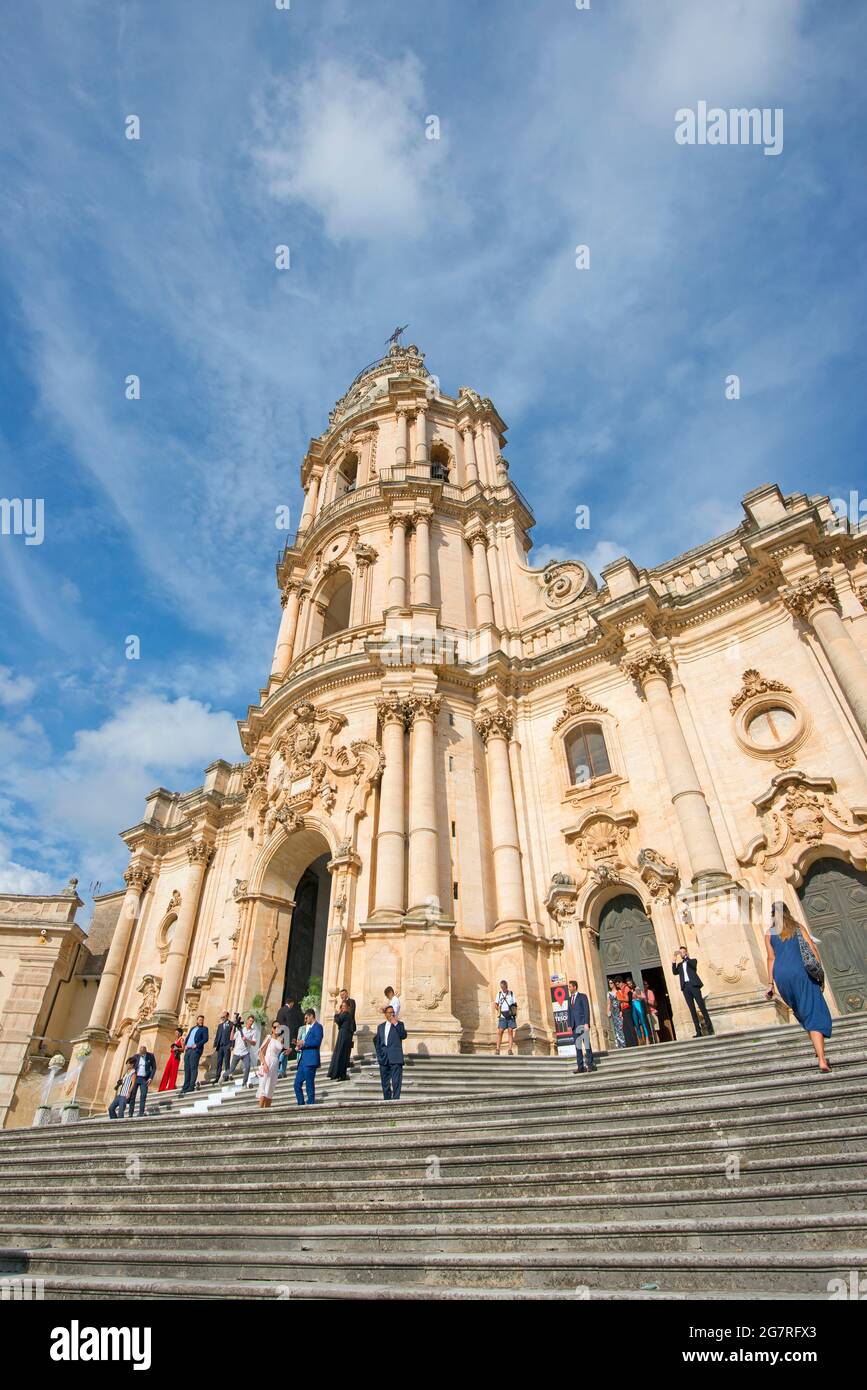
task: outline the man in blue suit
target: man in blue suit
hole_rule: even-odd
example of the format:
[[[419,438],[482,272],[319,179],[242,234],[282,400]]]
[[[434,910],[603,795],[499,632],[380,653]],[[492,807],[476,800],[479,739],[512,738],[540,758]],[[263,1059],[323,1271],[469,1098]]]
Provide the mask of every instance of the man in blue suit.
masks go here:
[[[209,1031],[204,1024],[204,1016],[198,1015],[195,1026],[189,1030],[184,1045],[184,1082],[181,1094],[194,1090],[196,1086],[199,1065],[202,1053],[209,1037]]]
[[[384,1009],[385,1021],[377,1027],[374,1044],[376,1055],[379,1063],[384,1100],[397,1100],[401,1093],[404,1058],[402,1043],[407,1036],[404,1024],[396,1018],[394,1009],[389,1005]]]
[[[321,1063],[320,1049],[323,1038],[323,1029],[321,1024],[317,1022],[315,1011],[309,1008],[304,1015],[306,1030],[303,1039],[296,1044],[299,1055],[294,1084],[295,1095],[299,1105],[304,1105],[304,1087],[307,1095],[306,1104],[311,1105],[315,1103],[315,1074]]]
[[[590,1035],[590,1007],[587,995],[579,991],[577,982],[570,979],[567,1010],[569,1027],[572,1033],[577,1063],[576,1073],[585,1073],[584,1052],[586,1052],[587,1065],[586,1070],[591,1073],[594,1069],[594,1065]]]

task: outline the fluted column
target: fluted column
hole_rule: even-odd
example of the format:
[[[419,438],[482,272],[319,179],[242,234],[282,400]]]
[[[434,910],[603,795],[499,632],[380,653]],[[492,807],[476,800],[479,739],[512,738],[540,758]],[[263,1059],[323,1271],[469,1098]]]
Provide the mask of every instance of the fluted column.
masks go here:
[[[296,581],[289,581],[284,587],[281,593],[281,602],[283,609],[270,676],[280,678],[291,663],[298,624],[302,590],[301,584]]]
[[[490,808],[490,821],[497,909],[497,927],[523,925],[528,921],[514,791],[509,758],[509,743],[513,728],[513,717],[507,710],[484,710],[475,717],[475,726],[485,746]]]
[[[321,478],[319,474],[312,474],[305,495],[305,500],[299,525],[299,530],[307,528],[312,522],[316,512]]]
[[[170,942],[156,1012],[177,1017],[181,1001],[181,992],[188,962],[193,932],[199,905],[205,872],[214,855],[214,847],[203,840],[192,842],[188,849],[189,867],[173,936]]]
[[[413,517],[415,532],[415,546],[413,584],[413,602],[418,605],[430,605],[432,601],[431,556],[431,515],[426,512],[416,512]]]
[[[409,913],[430,912],[434,906],[438,916],[443,914],[439,898],[439,840],[436,809],[436,723],[441,705],[441,696],[428,694],[412,695],[407,701],[410,721],[410,779],[411,791],[408,828],[409,870],[408,875]]]
[[[487,554],[487,537],[480,527],[468,537],[472,552],[473,577],[477,628],[494,625],[494,610]]]
[[[390,517],[391,540],[390,573],[388,591],[388,605],[390,609],[405,609],[407,604],[406,559],[406,532],[409,519],[406,515],[397,514]]]
[[[710,814],[672,698],[669,684],[670,666],[663,653],[651,650],[625,658],[622,664],[625,673],[635,680],[648,704],[655,735],[690,863],[693,885],[700,881],[723,881],[729,877]]]
[[[416,413],[415,430],[415,461],[422,464],[426,463],[428,458],[427,437],[427,416],[425,407],[419,406]]]
[[[409,443],[408,430],[408,414],[406,408],[399,408],[396,413],[397,425],[397,441],[395,451],[395,466],[405,467],[408,461],[408,447]]]
[[[839,601],[832,578],[827,575],[818,575],[800,581],[781,591],[782,600],[789,611],[813,628],[823,651],[864,738],[867,739],[867,664],[842,619],[839,610]]]
[[[140,901],[152,877],[150,872],[141,862],[133,861],[123,875],[127,887],[102,973],[87,1028],[108,1030],[133,928],[140,915]]]
[[[474,433],[471,426],[464,426],[461,430],[463,445],[466,479],[466,483],[479,482],[479,470],[475,452]]]
[[[382,728],[382,743],[384,762],[380,785],[380,800],[377,842],[377,859],[374,912],[378,916],[402,916],[405,908],[406,831],[405,816],[405,735],[407,712],[404,702],[395,694],[377,699],[377,709]]]

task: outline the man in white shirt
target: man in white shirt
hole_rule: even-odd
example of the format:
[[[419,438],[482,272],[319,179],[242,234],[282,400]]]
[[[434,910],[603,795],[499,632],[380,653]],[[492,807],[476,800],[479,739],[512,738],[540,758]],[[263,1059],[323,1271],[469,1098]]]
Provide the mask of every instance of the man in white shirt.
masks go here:
[[[393,1005],[387,1005],[384,1011],[384,1022],[378,1026],[374,1041],[376,1055],[379,1063],[384,1100],[396,1100],[400,1098],[401,1092],[404,1057],[402,1044],[406,1037],[406,1027],[396,1018]]]
[[[400,997],[395,994],[394,988],[390,986],[385,989],[384,993],[386,1000],[386,1008],[390,1007],[394,1010],[394,1014],[396,1019],[400,1018],[401,1004]]]
[[[234,1076],[237,1067],[240,1062],[243,1070],[243,1086],[248,1085],[251,1064],[253,1059],[256,1055],[260,1041],[260,1030],[252,1015],[248,1015],[245,1025],[240,1026],[236,1023],[233,1036],[232,1061],[230,1076]]]
[[[497,1033],[496,1054],[500,1055],[504,1033],[508,1033],[508,1055],[514,1055],[515,1049],[514,1042],[517,1025],[517,1004],[515,994],[509,990],[507,981],[501,979],[500,987],[494,1003],[495,1012],[497,1016]]]

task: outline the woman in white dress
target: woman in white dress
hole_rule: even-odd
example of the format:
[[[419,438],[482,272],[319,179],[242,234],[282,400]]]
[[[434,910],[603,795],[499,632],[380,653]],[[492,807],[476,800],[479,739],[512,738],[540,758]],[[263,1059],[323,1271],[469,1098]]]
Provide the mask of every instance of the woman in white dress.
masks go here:
[[[282,1033],[281,1025],[275,1021],[272,1024],[270,1036],[266,1039],[259,1051],[259,1084],[257,1092],[257,1098],[260,1108],[267,1108],[271,1106],[274,1087],[277,1079],[279,1058],[283,1050]]]

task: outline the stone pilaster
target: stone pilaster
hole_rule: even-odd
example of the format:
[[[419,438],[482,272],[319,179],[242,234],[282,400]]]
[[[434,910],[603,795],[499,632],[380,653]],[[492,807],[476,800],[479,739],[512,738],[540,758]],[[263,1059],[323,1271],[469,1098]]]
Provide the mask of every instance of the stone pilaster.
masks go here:
[[[833,580],[828,574],[819,574],[801,580],[781,590],[781,598],[788,611],[813,630],[863,737],[867,740],[867,664],[841,617],[839,601]]]
[[[409,871],[408,877],[409,915],[443,917],[452,915],[444,912],[439,896],[439,831],[437,823],[436,766],[436,725],[442,702],[440,696],[426,693],[411,695],[406,702],[410,726],[411,792],[408,829]]]
[[[178,1018],[184,980],[189,961],[189,954],[206,870],[214,855],[214,845],[200,839],[190,844],[187,851],[189,866],[180,909],[168,953],[154,1017],[162,1023],[169,1019],[174,1023]]]
[[[506,709],[488,709],[478,713],[475,718],[475,727],[485,747],[490,809],[490,823],[497,905],[497,928],[526,926],[528,921],[514,791],[509,758],[509,744],[513,730],[513,716]]]
[[[405,772],[405,735],[408,713],[406,705],[398,695],[390,694],[377,699],[377,710],[382,729],[382,743],[384,763],[381,779],[377,850],[374,919],[396,920],[402,918],[405,908],[406,844]]]
[[[122,975],[134,926],[139,918],[141,899],[152,879],[151,869],[140,859],[133,859],[123,876],[127,887],[105,962],[88,1024],[87,1035],[94,1033],[108,1034],[116,1001],[119,983]]]

